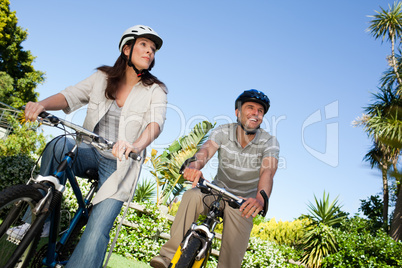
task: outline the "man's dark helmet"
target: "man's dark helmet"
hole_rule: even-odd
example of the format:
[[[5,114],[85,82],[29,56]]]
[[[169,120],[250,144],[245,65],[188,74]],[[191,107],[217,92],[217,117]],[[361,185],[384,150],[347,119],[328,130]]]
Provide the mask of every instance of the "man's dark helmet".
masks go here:
[[[264,109],[264,113],[265,115],[268,111],[270,107],[270,101],[268,97],[262,92],[255,89],[251,89],[245,91],[239,95],[235,102],[235,109],[240,109],[243,103],[248,102],[254,102],[258,103],[262,105]]]

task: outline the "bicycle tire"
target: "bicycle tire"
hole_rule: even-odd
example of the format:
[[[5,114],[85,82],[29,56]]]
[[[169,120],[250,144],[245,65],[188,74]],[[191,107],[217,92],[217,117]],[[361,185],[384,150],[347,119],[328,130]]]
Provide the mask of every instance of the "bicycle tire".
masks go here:
[[[36,250],[40,237],[46,215],[42,214],[36,215],[32,213],[33,209],[43,196],[37,189],[30,185],[16,185],[8,188],[0,192],[0,267],[6,268],[11,267],[27,267]],[[33,223],[28,227],[26,232],[21,233],[21,229],[14,228],[28,222]]]
[[[175,266],[175,268],[189,268],[193,266],[195,259],[196,255],[197,255],[202,244],[201,240],[199,238],[193,237],[192,236],[189,241],[186,248],[184,249],[183,250],[179,259]]]

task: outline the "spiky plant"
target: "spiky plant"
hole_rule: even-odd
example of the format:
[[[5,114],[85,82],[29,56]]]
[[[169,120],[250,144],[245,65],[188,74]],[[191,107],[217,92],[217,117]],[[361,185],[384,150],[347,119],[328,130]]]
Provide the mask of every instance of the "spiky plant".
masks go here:
[[[318,200],[314,194],[315,205],[310,202],[308,206],[308,209],[314,225],[321,223],[327,226],[331,227],[340,223],[345,217],[340,210],[341,206],[338,203],[338,197],[336,198],[330,204],[329,198],[329,194],[326,194],[324,190],[322,200]]]
[[[139,183],[135,192],[135,196],[134,196],[133,200],[138,203],[141,202],[148,201],[152,200],[155,196],[155,189],[156,187],[154,181],[150,180],[151,179],[147,179],[145,180],[144,180]]]
[[[339,224],[346,216],[340,211],[340,207],[338,204],[338,197],[336,198],[330,204],[329,198],[329,194],[326,195],[325,191],[324,191],[322,200],[318,200],[314,194],[315,202],[315,206],[310,202],[308,206],[309,212],[310,212],[309,217],[312,221],[312,222],[303,238],[303,246],[304,254],[302,259],[302,263],[312,268],[321,266],[322,259],[326,256],[337,251],[337,245],[332,226]]]
[[[304,248],[305,253],[301,261],[304,264],[308,267],[312,268],[316,268],[321,267],[321,264],[324,257],[329,255],[337,251],[337,244],[333,229],[333,228],[325,225],[325,224],[320,223],[313,228],[311,228],[306,233],[303,240]]]

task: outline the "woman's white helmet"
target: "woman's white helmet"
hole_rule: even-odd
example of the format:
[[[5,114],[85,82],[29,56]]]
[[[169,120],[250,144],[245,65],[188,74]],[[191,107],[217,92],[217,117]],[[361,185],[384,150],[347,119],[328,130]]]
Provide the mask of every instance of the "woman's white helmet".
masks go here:
[[[119,45],[119,50],[121,53],[124,46],[128,41],[136,39],[138,37],[144,37],[151,40],[155,43],[156,49],[156,51],[160,49],[163,43],[163,41],[155,31],[151,28],[147,26],[141,25],[137,25],[129,28],[124,32],[121,38]]]

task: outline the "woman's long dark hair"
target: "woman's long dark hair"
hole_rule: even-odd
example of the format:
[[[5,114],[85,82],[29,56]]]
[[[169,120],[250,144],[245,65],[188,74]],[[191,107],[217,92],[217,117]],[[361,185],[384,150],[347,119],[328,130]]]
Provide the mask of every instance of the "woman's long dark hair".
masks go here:
[[[106,98],[110,99],[115,100],[118,87],[124,77],[128,59],[124,54],[123,51],[116,61],[114,66],[110,66],[104,65],[97,68],[98,70],[102,71],[107,74],[108,79],[107,80],[107,86],[105,92]],[[141,81],[145,86],[149,86],[155,83],[163,87],[166,87],[164,83],[162,82],[156,77],[149,72],[155,64],[155,58],[148,69],[150,70],[145,70],[141,76]],[[131,46],[136,43],[132,41],[128,41],[126,45]]]

